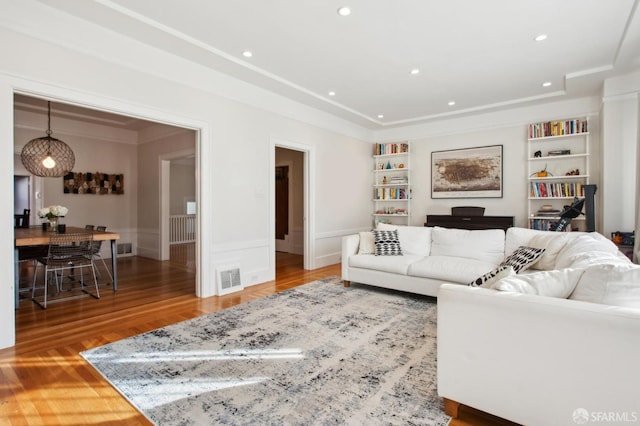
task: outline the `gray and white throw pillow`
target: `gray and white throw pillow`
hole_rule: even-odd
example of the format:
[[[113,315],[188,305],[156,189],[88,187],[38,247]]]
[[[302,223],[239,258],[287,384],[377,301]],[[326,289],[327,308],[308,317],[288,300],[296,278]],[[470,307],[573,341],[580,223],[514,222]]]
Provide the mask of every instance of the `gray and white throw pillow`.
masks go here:
[[[397,230],[376,230],[372,231],[374,235],[375,251],[375,256],[402,256],[402,252],[399,241]]]
[[[519,273],[525,270],[538,261],[545,251],[545,248],[539,248],[520,246],[499,265],[501,266],[505,265],[513,267],[515,273]]]

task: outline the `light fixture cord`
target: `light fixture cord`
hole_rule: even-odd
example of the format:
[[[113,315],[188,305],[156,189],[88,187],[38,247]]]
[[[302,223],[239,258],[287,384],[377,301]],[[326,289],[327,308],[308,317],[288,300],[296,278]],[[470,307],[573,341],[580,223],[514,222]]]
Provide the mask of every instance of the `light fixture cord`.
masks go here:
[[[48,137],[47,155],[50,156],[51,156],[50,146],[51,142],[51,135],[52,133],[50,123],[51,120],[50,115],[50,101],[47,101],[48,109],[48,127],[46,133]]]

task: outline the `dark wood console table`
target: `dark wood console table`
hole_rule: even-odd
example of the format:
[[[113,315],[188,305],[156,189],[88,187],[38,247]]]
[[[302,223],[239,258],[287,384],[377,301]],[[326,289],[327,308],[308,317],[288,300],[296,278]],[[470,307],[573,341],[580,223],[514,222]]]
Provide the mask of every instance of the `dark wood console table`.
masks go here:
[[[427,222],[423,225],[428,227],[438,226],[448,228],[454,228],[471,230],[494,229],[501,229],[505,230],[514,226],[514,216],[465,216],[443,215],[427,215]]]

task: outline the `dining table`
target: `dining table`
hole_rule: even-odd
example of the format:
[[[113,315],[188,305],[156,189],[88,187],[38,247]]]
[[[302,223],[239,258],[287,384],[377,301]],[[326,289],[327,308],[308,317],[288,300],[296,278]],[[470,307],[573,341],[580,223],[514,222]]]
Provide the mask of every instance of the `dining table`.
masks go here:
[[[14,253],[15,265],[14,269],[15,305],[17,309],[19,303],[19,247],[49,245],[51,233],[48,229],[44,229],[41,225],[37,227],[21,228],[14,228]],[[120,236],[117,232],[110,231],[88,230],[83,227],[66,226],[65,233],[79,233],[92,232],[94,241],[110,241],[111,251],[112,286],[115,293],[118,289],[117,266],[117,247],[116,243]]]

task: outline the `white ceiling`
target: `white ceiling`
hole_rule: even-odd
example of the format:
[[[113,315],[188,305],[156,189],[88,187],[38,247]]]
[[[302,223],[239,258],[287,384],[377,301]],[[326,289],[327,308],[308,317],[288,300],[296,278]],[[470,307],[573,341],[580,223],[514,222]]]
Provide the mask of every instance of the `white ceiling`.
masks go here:
[[[93,0],[38,0],[50,6],[174,54],[231,75],[372,129],[417,123],[446,117],[597,94],[605,78],[640,70],[640,0],[260,0]],[[338,16],[337,8],[348,5],[353,11],[349,17]],[[540,33],[549,37],[540,43],[533,40]],[[249,49],[254,57],[244,58],[242,52]],[[415,75],[409,73],[414,67],[421,71]],[[542,82],[552,82],[551,86],[543,87]]]

